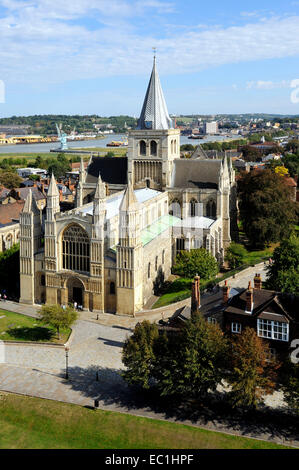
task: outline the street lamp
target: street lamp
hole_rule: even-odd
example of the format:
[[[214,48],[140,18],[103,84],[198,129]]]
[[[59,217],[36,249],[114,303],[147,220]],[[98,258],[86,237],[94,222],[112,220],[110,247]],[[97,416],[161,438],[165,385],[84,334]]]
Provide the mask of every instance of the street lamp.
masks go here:
[[[68,369],[68,353],[69,349],[66,345],[65,348],[65,352],[66,364],[65,375],[65,379],[68,379],[69,378]]]

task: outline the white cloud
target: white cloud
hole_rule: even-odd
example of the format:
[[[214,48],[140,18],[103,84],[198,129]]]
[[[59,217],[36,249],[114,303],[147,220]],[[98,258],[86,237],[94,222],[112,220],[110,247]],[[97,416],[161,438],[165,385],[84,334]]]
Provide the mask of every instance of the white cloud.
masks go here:
[[[283,80],[278,82],[270,81],[265,81],[260,80],[256,81],[250,81],[246,83],[246,88],[249,89],[254,89],[267,90],[284,88],[288,88],[292,85],[290,80]]]
[[[26,1],[8,0],[0,0],[0,6],[7,8],[0,18],[0,50],[1,76],[6,82],[17,81],[41,83],[62,82],[72,79],[96,78],[105,76],[147,74],[151,67],[152,46],[157,46],[160,73],[182,73],[197,72],[205,68],[226,64],[299,55],[298,31],[299,27],[299,16],[276,18],[268,18],[261,21],[249,19],[249,24],[224,28],[220,26],[201,29],[196,25],[192,28],[169,31],[166,37],[149,34],[149,14],[161,14],[161,21],[170,19],[162,14],[174,11],[174,3],[160,0],[66,0],[30,0]],[[148,26],[142,29],[140,25],[142,20]],[[93,21],[93,27],[89,28],[89,21]],[[136,25],[136,18],[139,22],[139,30]]]

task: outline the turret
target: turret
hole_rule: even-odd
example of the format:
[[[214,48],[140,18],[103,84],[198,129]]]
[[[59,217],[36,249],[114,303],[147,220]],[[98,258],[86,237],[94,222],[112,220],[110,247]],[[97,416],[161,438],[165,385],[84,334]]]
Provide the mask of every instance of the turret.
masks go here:
[[[26,199],[22,213],[20,215],[20,302],[23,303],[34,304],[35,298],[35,287],[34,276],[35,272],[34,265],[34,256],[40,247],[42,232],[40,211],[37,206],[35,199],[30,188],[29,194]]]
[[[130,181],[124,194],[119,210],[119,242],[117,246],[117,312],[121,314],[133,314],[143,308],[143,255],[141,239],[141,209],[134,192],[131,181]]]

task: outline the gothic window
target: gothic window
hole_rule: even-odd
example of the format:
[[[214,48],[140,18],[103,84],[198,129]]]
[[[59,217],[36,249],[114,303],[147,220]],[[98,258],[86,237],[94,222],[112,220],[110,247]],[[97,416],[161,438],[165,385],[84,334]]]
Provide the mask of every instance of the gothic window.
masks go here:
[[[148,263],[148,279],[150,279],[151,275],[151,263]]]
[[[179,239],[176,239],[176,252],[178,253],[184,250],[185,250],[185,239],[181,238],[177,238]]]
[[[150,151],[151,155],[156,156],[157,154],[157,145],[156,141],[152,140],[150,144]]]
[[[176,155],[177,151],[177,142],[178,141],[174,140],[174,152]]]
[[[156,256],[155,259],[155,269],[157,272],[158,268],[158,256]]]
[[[206,207],[206,213],[207,217],[216,217],[216,205],[214,201],[213,200],[209,200]]]
[[[174,199],[171,203],[170,205],[170,209],[169,214],[179,218],[181,218],[181,208],[180,201],[178,199]]]
[[[41,275],[40,280],[40,284],[41,286],[45,286],[45,275]]]
[[[163,250],[162,255],[162,264],[164,264],[165,260],[165,250]]]
[[[173,154],[174,148],[173,142],[175,141],[171,140],[171,154]]]
[[[190,202],[190,215],[191,217],[195,217],[196,216],[196,212],[197,202],[195,199],[192,199]]]
[[[73,224],[66,229],[63,234],[62,239],[62,252],[63,264],[62,262],[63,269],[82,272],[90,272],[90,249],[89,238],[86,232],[79,225]]]
[[[141,140],[139,144],[139,147],[140,155],[146,155],[146,144],[144,140]]]

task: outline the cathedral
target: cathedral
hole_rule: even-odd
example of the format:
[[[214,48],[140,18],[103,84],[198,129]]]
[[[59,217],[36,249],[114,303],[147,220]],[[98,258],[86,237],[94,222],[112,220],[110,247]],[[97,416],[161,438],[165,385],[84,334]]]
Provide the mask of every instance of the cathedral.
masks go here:
[[[204,247],[222,264],[225,248],[229,245],[236,221],[236,192],[234,171],[229,158],[208,159],[202,151],[197,151],[189,158],[180,158],[180,130],[175,128],[168,112],[154,58],[153,68],[137,127],[129,132],[127,156],[114,158],[92,157],[85,171],[82,160],[76,195],[76,208],[65,212],[60,212],[58,188],[53,174],[47,193],[46,213],[43,217],[30,191],[20,218],[20,302],[31,304],[64,304],[76,302],[86,310],[116,313],[122,315],[134,315],[143,310],[158,286],[169,277],[176,256],[180,251]]]

